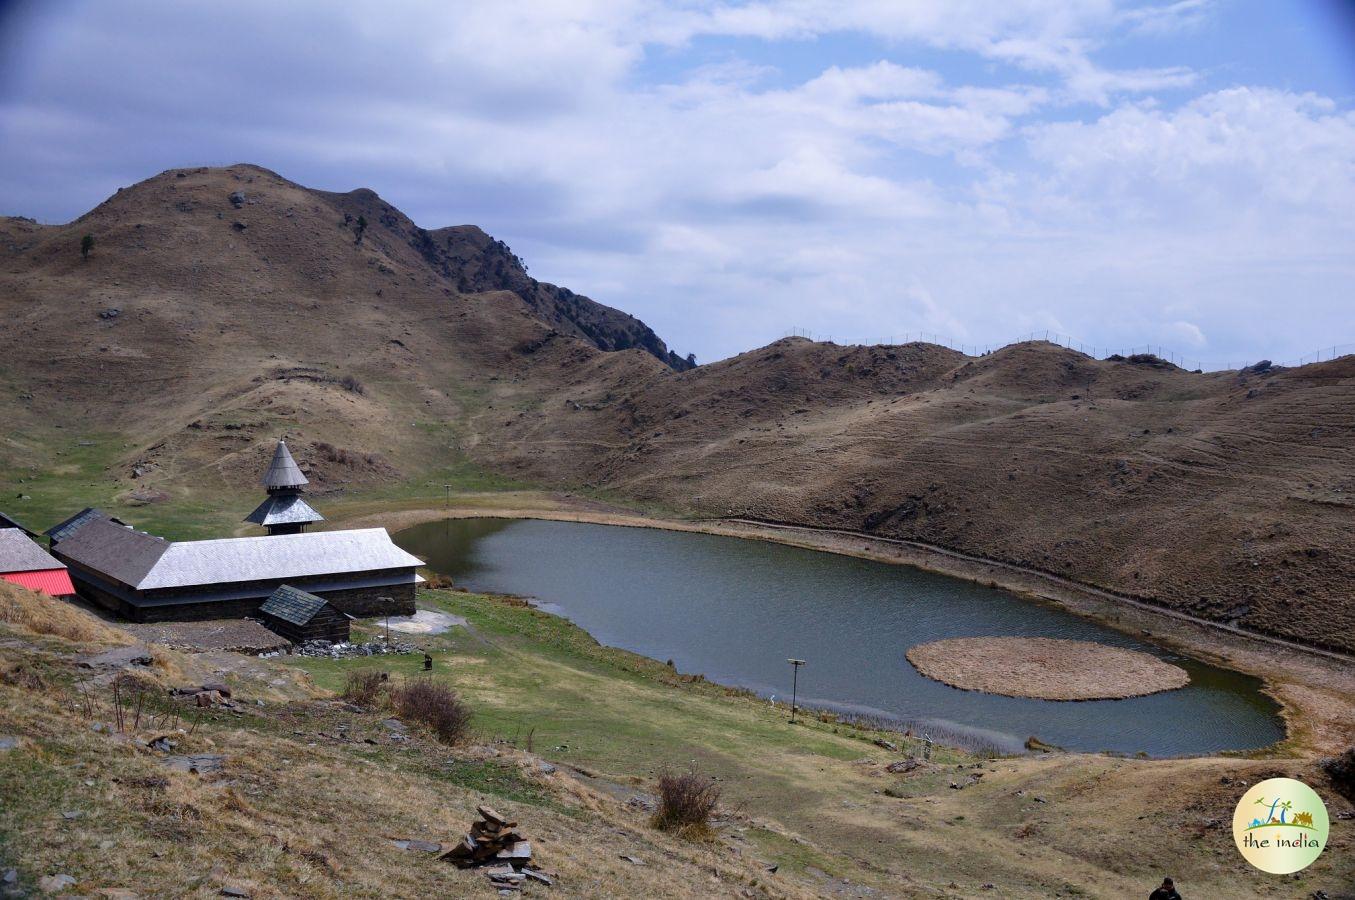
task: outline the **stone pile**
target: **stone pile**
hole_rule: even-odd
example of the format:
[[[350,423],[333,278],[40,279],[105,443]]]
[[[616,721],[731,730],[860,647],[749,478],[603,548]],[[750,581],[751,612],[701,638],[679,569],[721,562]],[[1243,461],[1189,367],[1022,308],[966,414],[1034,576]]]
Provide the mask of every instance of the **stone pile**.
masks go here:
[[[894,774],[909,773],[927,764],[922,761],[912,758],[906,759],[892,762],[885,766],[885,771]]]
[[[531,844],[516,831],[517,823],[508,820],[487,806],[477,806],[481,819],[473,823],[470,830],[461,841],[441,857],[461,868],[486,867],[485,874],[494,886],[501,889],[519,889],[526,880],[531,879],[547,885],[551,884],[551,879],[544,874],[527,867],[532,860]]]
[[[225,683],[216,682],[195,686],[180,687],[172,689],[171,694],[176,697],[191,698],[195,705],[201,708],[207,708],[215,706],[223,706],[229,708],[233,708],[235,704],[231,701],[232,691]]]
[[[351,643],[347,642],[333,643],[323,640],[312,640],[298,646],[292,651],[297,655],[309,657],[338,658],[345,658],[393,654],[409,654],[418,652],[418,648],[409,643],[394,641],[388,644],[383,640],[364,643]]]

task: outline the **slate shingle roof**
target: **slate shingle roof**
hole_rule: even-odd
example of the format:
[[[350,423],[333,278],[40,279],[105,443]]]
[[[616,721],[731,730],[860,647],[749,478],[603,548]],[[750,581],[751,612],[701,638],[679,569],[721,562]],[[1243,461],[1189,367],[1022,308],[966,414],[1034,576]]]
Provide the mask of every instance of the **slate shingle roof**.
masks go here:
[[[305,486],[308,481],[294,460],[284,441],[279,440],[272,460],[262,482],[266,488],[270,489]]]
[[[108,520],[121,525],[127,524],[115,518],[109,516],[101,510],[94,508],[85,508],[62,522],[48,529],[44,534],[54,542],[65,540],[89,522],[100,520]]]
[[[86,521],[76,530],[60,541],[55,549],[62,557],[131,587],[136,587],[146,576],[170,547],[171,543],[165,539],[128,528],[100,514],[100,517]]]
[[[325,607],[327,600],[285,584],[278,587],[259,609],[261,613],[273,616],[298,626],[304,626]]]
[[[396,546],[384,528],[222,539],[172,543],[137,586],[141,590],[240,581],[281,579],[422,566],[422,561]]]

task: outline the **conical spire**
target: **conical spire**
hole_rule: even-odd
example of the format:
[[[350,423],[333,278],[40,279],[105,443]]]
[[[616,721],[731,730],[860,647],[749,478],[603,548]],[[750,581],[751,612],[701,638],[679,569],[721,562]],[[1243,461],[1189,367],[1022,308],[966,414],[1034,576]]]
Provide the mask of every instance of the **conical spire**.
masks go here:
[[[298,467],[283,440],[279,440],[269,467],[263,479],[263,485],[270,490],[301,487],[307,484],[308,480]]]

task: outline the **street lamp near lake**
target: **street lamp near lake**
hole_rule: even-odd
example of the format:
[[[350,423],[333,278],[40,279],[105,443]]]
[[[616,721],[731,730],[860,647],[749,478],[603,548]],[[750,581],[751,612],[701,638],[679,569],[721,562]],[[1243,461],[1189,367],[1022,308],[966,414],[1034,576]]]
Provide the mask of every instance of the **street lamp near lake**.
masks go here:
[[[385,643],[388,652],[389,650],[391,641],[390,636],[390,628],[389,619],[391,614],[391,610],[395,607],[395,599],[392,597],[379,597],[378,602],[382,603],[385,611]]]
[[[798,671],[800,667],[806,664],[806,660],[792,658],[788,658],[788,662],[793,666],[793,673],[792,708],[790,723],[794,725],[797,708],[798,684]]]

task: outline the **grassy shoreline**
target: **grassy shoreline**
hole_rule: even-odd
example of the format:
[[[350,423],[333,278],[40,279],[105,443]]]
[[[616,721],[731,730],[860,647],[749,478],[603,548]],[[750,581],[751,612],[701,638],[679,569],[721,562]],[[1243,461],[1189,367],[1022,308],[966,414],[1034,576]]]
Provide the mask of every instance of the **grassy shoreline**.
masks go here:
[[[696,532],[765,541],[901,565],[1001,588],[1038,602],[1054,604],[1066,610],[1207,663],[1260,677],[1263,691],[1279,704],[1287,736],[1277,744],[1244,753],[1256,757],[1312,756],[1342,751],[1355,724],[1355,666],[1321,654],[1294,654],[1293,648],[1258,637],[1226,632],[1148,607],[1125,605],[1075,585],[1052,582],[1040,575],[926,551],[896,542],[854,535],[822,534],[716,520],[700,521],[666,518],[660,513],[637,512],[571,495],[517,492],[453,496],[451,505],[359,503],[341,507],[331,519],[334,527],[385,525],[393,531],[437,519],[477,517],[529,518]]]

